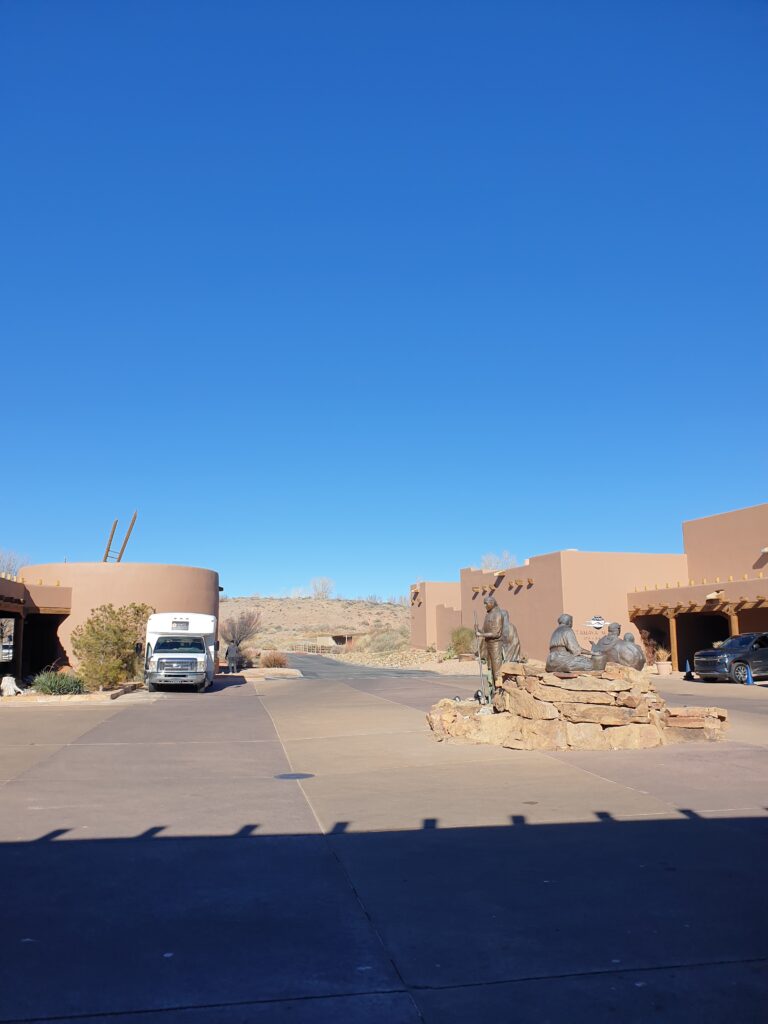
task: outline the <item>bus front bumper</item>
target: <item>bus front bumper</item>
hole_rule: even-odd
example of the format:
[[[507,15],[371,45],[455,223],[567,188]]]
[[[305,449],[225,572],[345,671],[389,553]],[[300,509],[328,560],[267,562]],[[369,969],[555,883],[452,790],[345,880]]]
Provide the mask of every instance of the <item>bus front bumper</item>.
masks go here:
[[[152,672],[147,673],[145,679],[147,683],[152,686],[162,686],[185,685],[198,687],[206,683],[206,671],[200,671],[198,672],[182,672],[174,673]]]

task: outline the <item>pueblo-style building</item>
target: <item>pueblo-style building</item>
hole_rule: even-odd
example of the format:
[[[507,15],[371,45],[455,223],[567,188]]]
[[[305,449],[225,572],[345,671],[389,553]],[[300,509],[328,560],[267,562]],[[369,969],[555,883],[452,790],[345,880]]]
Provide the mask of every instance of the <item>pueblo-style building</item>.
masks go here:
[[[448,649],[452,631],[459,625],[471,627],[484,616],[483,596],[492,593],[517,627],[525,655],[544,660],[557,617],[565,610],[573,615],[575,632],[586,648],[604,633],[588,624],[594,616],[619,623],[638,638],[641,629],[672,652],[673,668],[684,669],[696,651],[739,632],[768,630],[768,504],[764,504],[683,523],[684,554],[615,553],[565,550],[530,558],[524,565],[495,571],[462,568],[458,583],[418,582],[411,586],[411,644],[418,648]]]
[[[18,679],[37,672],[46,666],[75,664],[71,636],[76,627],[85,622],[96,607],[107,604],[118,606],[134,603],[147,604],[157,612],[172,611],[195,612],[219,616],[219,577],[215,571],[184,566],[122,562],[58,563],[26,566],[14,577],[0,577],[0,618],[13,620],[13,660],[0,665],[0,675],[9,674]]]

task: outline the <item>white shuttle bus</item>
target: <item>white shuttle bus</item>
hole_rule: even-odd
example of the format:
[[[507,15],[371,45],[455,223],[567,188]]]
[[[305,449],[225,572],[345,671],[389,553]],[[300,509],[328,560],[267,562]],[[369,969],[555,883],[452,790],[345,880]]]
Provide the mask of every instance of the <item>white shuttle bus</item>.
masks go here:
[[[149,691],[155,691],[159,686],[178,685],[194,685],[200,693],[211,685],[214,677],[218,644],[216,637],[217,621],[215,616],[196,613],[157,613],[150,616],[147,625],[145,649],[145,682]]]

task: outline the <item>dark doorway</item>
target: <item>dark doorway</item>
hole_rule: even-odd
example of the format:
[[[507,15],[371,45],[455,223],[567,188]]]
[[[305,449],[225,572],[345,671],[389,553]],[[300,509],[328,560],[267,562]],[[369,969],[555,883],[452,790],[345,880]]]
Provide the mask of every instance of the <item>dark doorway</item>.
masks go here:
[[[671,650],[669,621],[667,617],[660,614],[655,615],[640,615],[632,620],[636,639],[644,648],[648,662],[652,663],[653,659],[650,651],[658,646]]]
[[[8,674],[17,679],[20,675],[20,654],[22,647],[23,632],[21,615],[2,612],[0,616],[1,622],[0,637],[2,641],[2,654],[0,658],[0,676]]]
[[[739,630],[740,633],[753,632],[768,632],[768,607],[753,608],[738,612]]]
[[[674,668],[685,669],[687,660],[693,668],[694,652],[711,647],[714,642],[727,639],[730,635],[729,621],[726,615],[715,613],[692,612],[677,614],[677,625],[679,664]]]
[[[30,613],[25,617],[23,633],[22,666],[22,677],[35,674],[43,669],[53,665],[57,667],[67,663],[66,655],[58,639],[58,628],[67,616],[50,614]]]

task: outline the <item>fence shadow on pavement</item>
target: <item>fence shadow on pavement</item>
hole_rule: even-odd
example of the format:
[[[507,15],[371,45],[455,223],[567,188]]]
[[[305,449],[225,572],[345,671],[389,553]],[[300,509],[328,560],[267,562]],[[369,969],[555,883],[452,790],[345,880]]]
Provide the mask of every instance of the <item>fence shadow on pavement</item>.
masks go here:
[[[523,815],[511,815],[508,827],[445,828],[433,817],[412,831],[354,832],[354,822],[339,821],[328,834],[262,834],[257,823],[246,823],[232,835],[175,836],[157,823],[131,838],[82,839],[82,832],[57,829],[34,841],[0,843],[4,948],[0,963],[0,1020],[61,1019],[81,1014],[120,1022],[283,1021],[455,1022],[471,1020],[581,1021],[756,1021],[764,1019],[768,919],[763,863],[768,847],[768,817],[705,818],[687,810],[666,819],[618,820],[598,810],[592,822],[532,825]]]

